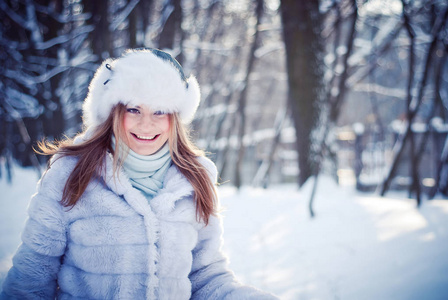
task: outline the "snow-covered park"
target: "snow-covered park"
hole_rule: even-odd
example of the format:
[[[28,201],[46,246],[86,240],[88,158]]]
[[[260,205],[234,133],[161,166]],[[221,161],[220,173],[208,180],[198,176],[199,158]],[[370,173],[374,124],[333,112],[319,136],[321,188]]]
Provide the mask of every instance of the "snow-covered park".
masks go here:
[[[241,281],[275,293],[282,299],[341,299],[345,300],[374,299],[441,299],[448,299],[448,200],[426,200],[418,210],[413,199],[406,199],[403,193],[389,193],[385,199],[372,194],[357,193],[352,186],[337,186],[331,179],[322,177],[319,182],[315,203],[316,218],[309,218],[308,201],[311,185],[310,181],[299,191],[295,185],[280,185],[265,189],[245,187],[238,191],[224,183],[219,189],[224,219],[224,249],[230,258],[230,266]],[[0,181],[0,283],[11,265],[11,258],[20,241],[20,233],[26,218],[26,209],[30,196],[34,193],[37,177],[33,169],[15,168],[13,184],[9,185],[4,177]]]

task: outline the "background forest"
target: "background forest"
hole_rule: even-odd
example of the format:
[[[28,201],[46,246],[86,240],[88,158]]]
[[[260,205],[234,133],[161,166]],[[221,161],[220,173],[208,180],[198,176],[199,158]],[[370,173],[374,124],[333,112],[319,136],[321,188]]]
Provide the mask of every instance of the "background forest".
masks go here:
[[[39,173],[46,158],[34,155],[32,148],[38,140],[70,137],[81,130],[81,105],[87,93],[88,84],[100,62],[107,57],[118,57],[125,49],[144,47],[160,48],[171,52],[189,73],[197,77],[202,89],[202,102],[191,128],[195,139],[217,164],[221,179],[238,187],[249,184],[261,186],[282,182],[296,182],[300,187],[310,178],[323,172],[332,175],[339,181],[354,181],[359,190],[379,190],[382,195],[390,189],[406,188],[420,204],[422,195],[448,194],[448,141],[447,137],[448,81],[448,3],[443,0],[320,0],[100,0],[0,0],[0,176],[11,178],[11,166],[14,160],[23,166],[34,166]]]

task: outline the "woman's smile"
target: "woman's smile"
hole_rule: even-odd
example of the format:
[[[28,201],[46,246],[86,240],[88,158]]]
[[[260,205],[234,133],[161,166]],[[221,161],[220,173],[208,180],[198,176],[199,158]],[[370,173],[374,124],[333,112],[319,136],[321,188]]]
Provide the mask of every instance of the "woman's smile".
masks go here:
[[[160,136],[159,134],[152,136],[146,136],[133,133],[131,134],[137,139],[143,141],[153,141]]]

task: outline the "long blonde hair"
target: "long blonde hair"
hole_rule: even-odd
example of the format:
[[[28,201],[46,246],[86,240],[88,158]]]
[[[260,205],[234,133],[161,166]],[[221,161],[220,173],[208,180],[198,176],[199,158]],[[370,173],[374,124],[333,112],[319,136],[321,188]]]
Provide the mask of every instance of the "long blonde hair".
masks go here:
[[[60,142],[56,141],[52,142],[44,141],[38,143],[37,153],[45,155],[76,156],[78,160],[64,187],[61,203],[67,207],[73,207],[81,197],[92,178],[100,175],[104,168],[104,160],[108,152],[113,154],[114,173],[120,168],[124,157],[119,151],[113,151],[111,143],[113,133],[117,141],[125,136],[123,129],[123,120],[126,109],[125,104],[118,103],[112,110],[107,120],[97,127],[91,137],[79,144],[73,144],[73,139],[67,139]],[[176,113],[169,115],[170,124],[169,145],[172,160],[179,170],[193,186],[197,220],[208,224],[209,217],[215,214],[217,197],[214,183],[210,178],[207,171],[198,160],[198,156],[204,156],[204,152],[199,149],[192,143],[188,130],[182,123]]]

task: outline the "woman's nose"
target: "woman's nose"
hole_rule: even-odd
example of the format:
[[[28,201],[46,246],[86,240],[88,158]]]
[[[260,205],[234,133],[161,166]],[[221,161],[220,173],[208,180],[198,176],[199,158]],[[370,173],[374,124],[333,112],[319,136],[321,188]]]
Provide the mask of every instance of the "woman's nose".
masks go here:
[[[154,121],[151,115],[145,115],[143,116],[142,116],[140,124],[142,127],[146,127],[151,126],[154,124]]]

